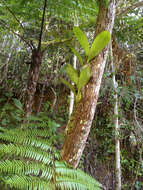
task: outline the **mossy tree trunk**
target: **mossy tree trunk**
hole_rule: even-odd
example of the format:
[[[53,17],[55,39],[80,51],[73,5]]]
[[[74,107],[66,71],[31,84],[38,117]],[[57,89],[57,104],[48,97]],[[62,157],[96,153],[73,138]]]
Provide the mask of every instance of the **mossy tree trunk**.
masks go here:
[[[26,93],[25,110],[26,116],[27,116],[31,115],[32,111],[32,107],[34,103],[34,97],[36,90],[36,88],[39,76],[40,68],[40,66],[42,62],[42,52],[40,50],[36,49],[35,48],[32,52],[32,56],[31,61],[32,59],[31,63],[28,77],[27,89]]]
[[[74,107],[74,109],[69,121],[67,125],[68,131],[61,153],[62,159],[75,168],[77,167],[86,143],[87,138],[89,134],[92,123],[94,116],[95,110],[97,103],[99,91],[106,61],[108,52],[108,47],[106,47],[101,53],[92,60],[90,64],[91,70],[91,76],[90,80],[87,85],[83,88],[82,93],[82,97],[81,101],[77,103]],[[114,0],[109,0],[108,8],[104,5],[103,1],[99,1],[100,5],[99,6],[99,10],[95,31],[95,37],[101,32],[105,30],[109,30],[112,35],[112,31],[114,23],[116,5],[116,1]]]
[[[44,0],[43,13],[41,23],[41,29],[39,37],[38,47],[36,48],[34,47],[32,51],[31,63],[28,77],[27,90],[26,96],[25,107],[26,116],[27,116],[31,115],[32,111],[32,107],[34,103],[34,97],[36,90],[36,88],[39,76],[41,63],[42,63],[43,52],[41,50],[41,44],[42,38],[44,27],[45,17],[47,2],[47,0]]]

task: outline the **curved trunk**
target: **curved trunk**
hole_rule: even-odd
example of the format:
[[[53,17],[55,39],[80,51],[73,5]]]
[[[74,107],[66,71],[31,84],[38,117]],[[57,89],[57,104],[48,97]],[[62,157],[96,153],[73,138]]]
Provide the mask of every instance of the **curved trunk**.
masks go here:
[[[75,105],[74,109],[67,126],[68,130],[62,151],[61,152],[62,159],[75,168],[77,167],[83,151],[85,146],[86,141],[89,134],[93,119],[98,98],[99,90],[101,85],[101,81],[107,57],[108,52],[108,48],[107,46],[100,54],[94,58],[90,64],[91,68],[91,76],[90,80],[86,86],[84,88],[82,92],[82,98],[80,102]],[[114,25],[115,11],[115,0],[110,0],[107,8],[103,5],[103,1],[101,4],[100,2],[99,11],[96,27],[95,36],[101,32],[105,30],[111,31],[109,32],[112,33],[113,23]]]

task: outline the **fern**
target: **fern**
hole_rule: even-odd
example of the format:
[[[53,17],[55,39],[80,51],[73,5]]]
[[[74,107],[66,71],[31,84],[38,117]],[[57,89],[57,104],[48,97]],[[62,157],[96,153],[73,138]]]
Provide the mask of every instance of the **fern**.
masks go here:
[[[49,135],[46,129],[31,128],[23,129],[14,129],[8,130],[4,128],[0,128],[0,142],[1,140],[0,149],[0,173],[1,179],[0,183],[4,184],[13,189],[24,190],[100,190],[101,185],[94,179],[82,171],[78,169],[77,170],[73,169],[65,164],[60,158],[58,151],[53,148],[48,142]]]

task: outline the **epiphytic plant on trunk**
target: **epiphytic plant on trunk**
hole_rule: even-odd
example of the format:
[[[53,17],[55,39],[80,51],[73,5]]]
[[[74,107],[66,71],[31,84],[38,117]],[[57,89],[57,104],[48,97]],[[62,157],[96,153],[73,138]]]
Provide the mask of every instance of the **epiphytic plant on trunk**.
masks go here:
[[[87,84],[89,80],[91,75],[90,70],[90,64],[89,66],[90,61],[102,51],[105,46],[109,43],[110,39],[110,35],[109,31],[104,31],[97,35],[92,44],[90,48],[89,42],[87,37],[79,27],[74,27],[73,30],[74,34],[76,38],[79,42],[81,46],[84,50],[85,54],[86,64],[84,64],[84,62],[81,56],[77,50],[72,47],[73,48],[71,48],[73,52],[77,57],[79,60],[81,64],[81,68],[80,71],[76,70],[71,64],[68,64],[66,67],[66,72],[70,79],[74,84],[74,86],[65,80],[61,77],[61,81],[67,86],[72,90],[76,98],[76,102],[79,102],[81,99],[81,89]]]
[[[65,141],[61,153],[62,159],[76,168],[77,167],[85,146],[87,138],[89,134],[91,126],[93,120],[98,97],[101,84],[101,82],[104,70],[108,52],[108,48],[109,47],[105,48],[96,56],[91,53],[91,57],[88,57],[87,61],[90,61],[90,64],[88,64],[90,68],[90,72],[91,74],[90,79],[87,84],[83,87],[82,93],[81,100],[75,104],[74,109],[67,125],[67,129],[68,133],[66,135]],[[112,30],[114,23],[116,5],[116,1],[114,0],[110,0],[108,6],[103,3],[105,1],[98,1],[99,3],[99,11],[97,19],[96,27],[95,32],[95,37],[99,35],[101,32],[108,31],[112,34]],[[86,50],[88,53],[88,49],[86,46],[87,50]],[[81,38],[78,39],[81,40]]]

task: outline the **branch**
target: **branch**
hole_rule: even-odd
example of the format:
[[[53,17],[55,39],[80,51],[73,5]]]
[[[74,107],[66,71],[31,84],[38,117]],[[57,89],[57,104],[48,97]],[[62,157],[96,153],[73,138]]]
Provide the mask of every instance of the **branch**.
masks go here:
[[[72,40],[72,38],[66,38],[68,39],[64,39],[60,40],[62,39],[57,39],[45,42],[41,42],[43,43],[41,44],[46,46],[44,49],[44,51],[46,51],[48,47],[48,46],[53,45],[57,45],[58,44],[67,42]]]
[[[44,26],[45,14],[46,10],[47,0],[45,0],[44,5],[43,14],[41,24],[41,29],[39,38],[38,51],[39,51],[41,47],[41,43],[43,31]]]
[[[143,1],[140,2],[136,3],[135,3],[132,5],[117,13],[117,16],[124,16],[129,12],[136,8],[140,8],[143,7]]]
[[[6,8],[15,19],[19,25],[20,25],[24,32],[25,32],[25,29],[20,21],[15,15],[12,11],[6,4],[3,0],[3,2]]]
[[[14,31],[13,30],[12,31],[10,27],[6,26],[7,25],[0,20],[0,24],[3,28],[8,30],[13,33],[13,34],[17,36],[24,42],[25,42],[26,46],[27,44],[29,48],[30,47],[32,51],[33,47],[29,42],[28,42],[20,35]]]
[[[12,11],[6,4],[4,1],[5,0],[2,0],[6,8],[14,18],[23,30],[24,32],[24,34],[25,32],[26,34],[25,29],[24,27],[20,21],[15,15]],[[34,46],[32,41],[28,42],[27,43],[26,40],[24,38],[20,38],[24,41],[24,43],[25,41],[28,46],[30,46],[31,49],[34,49]],[[15,32],[14,34],[16,34]],[[12,31],[12,30],[11,29],[11,31]]]

